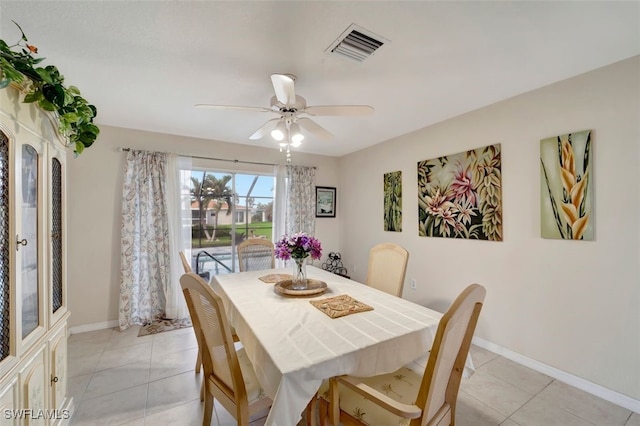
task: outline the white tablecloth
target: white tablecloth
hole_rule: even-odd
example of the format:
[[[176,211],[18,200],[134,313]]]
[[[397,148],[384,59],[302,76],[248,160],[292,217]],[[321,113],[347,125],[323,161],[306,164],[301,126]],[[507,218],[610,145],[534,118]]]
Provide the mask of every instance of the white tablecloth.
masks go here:
[[[262,282],[259,277],[274,273],[290,273],[288,269],[257,271],[215,276],[211,280],[212,287],[222,298],[231,324],[235,329],[266,393],[274,401],[265,425],[291,426],[296,424],[307,404],[314,395],[324,379],[343,374],[369,376],[391,372],[416,359],[425,356],[431,345],[442,314],[411,302],[314,267],[308,267],[308,277],[327,282],[328,290],[317,297],[293,298],[274,294],[273,285]],[[309,303],[309,301],[345,294],[373,307],[373,310],[332,319]]]

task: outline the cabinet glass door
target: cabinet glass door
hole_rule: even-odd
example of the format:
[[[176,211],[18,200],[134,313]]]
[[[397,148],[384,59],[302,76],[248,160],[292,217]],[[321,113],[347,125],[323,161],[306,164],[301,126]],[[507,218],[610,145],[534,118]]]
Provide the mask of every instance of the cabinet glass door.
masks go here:
[[[39,306],[38,281],[39,277],[38,264],[38,212],[39,208],[38,185],[39,180],[38,171],[38,152],[31,145],[22,145],[22,179],[20,191],[21,195],[21,223],[18,234],[17,243],[18,250],[20,251],[21,266],[22,310],[22,339],[27,336],[40,324],[39,313]]]
[[[9,168],[11,163],[9,157],[9,140],[5,134],[0,131],[0,239],[0,361],[6,358],[10,353],[10,328],[11,324],[10,311],[10,271],[10,232],[9,213],[12,206],[9,188]]]
[[[62,206],[62,167],[61,163],[57,158],[53,158],[51,165],[51,263],[52,267],[51,270],[52,302],[51,309],[53,313],[57,312],[63,305],[63,270],[62,219],[63,215]]]

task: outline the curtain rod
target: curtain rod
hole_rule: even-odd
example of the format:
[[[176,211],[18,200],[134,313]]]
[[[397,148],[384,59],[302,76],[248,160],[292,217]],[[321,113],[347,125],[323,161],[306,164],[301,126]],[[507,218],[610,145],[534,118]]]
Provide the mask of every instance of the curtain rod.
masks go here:
[[[220,158],[211,157],[195,156],[191,155],[177,154],[177,155],[185,157],[189,157],[194,159],[198,159],[211,160],[229,162],[247,164],[259,165],[272,166],[276,166],[279,164],[271,163],[245,161],[234,159],[233,160]],[[118,148],[118,150],[126,152],[131,151],[131,148]]]

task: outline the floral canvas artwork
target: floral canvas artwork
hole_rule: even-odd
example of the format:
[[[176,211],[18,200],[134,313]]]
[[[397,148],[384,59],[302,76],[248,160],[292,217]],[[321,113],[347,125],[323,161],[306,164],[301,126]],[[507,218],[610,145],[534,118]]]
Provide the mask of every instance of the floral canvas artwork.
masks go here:
[[[384,231],[402,232],[402,171],[397,171],[384,174]]]
[[[540,141],[541,186],[541,234],[542,238],[558,239],[593,240],[594,233],[593,226],[592,143],[590,130],[587,130],[544,139]]]
[[[417,166],[418,178],[418,223],[420,236],[503,241],[502,214],[501,167],[501,148],[499,143],[469,151],[418,162]]]

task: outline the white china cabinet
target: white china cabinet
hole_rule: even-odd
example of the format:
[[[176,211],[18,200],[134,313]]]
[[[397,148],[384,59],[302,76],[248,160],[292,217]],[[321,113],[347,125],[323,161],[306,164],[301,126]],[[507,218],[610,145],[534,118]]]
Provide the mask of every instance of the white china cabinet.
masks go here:
[[[34,105],[22,103],[22,94],[13,86],[0,90],[0,425],[56,425],[69,423],[73,403],[67,392],[67,322],[68,316],[66,286],[66,196],[65,187],[66,151],[63,139],[59,137],[55,117]]]

